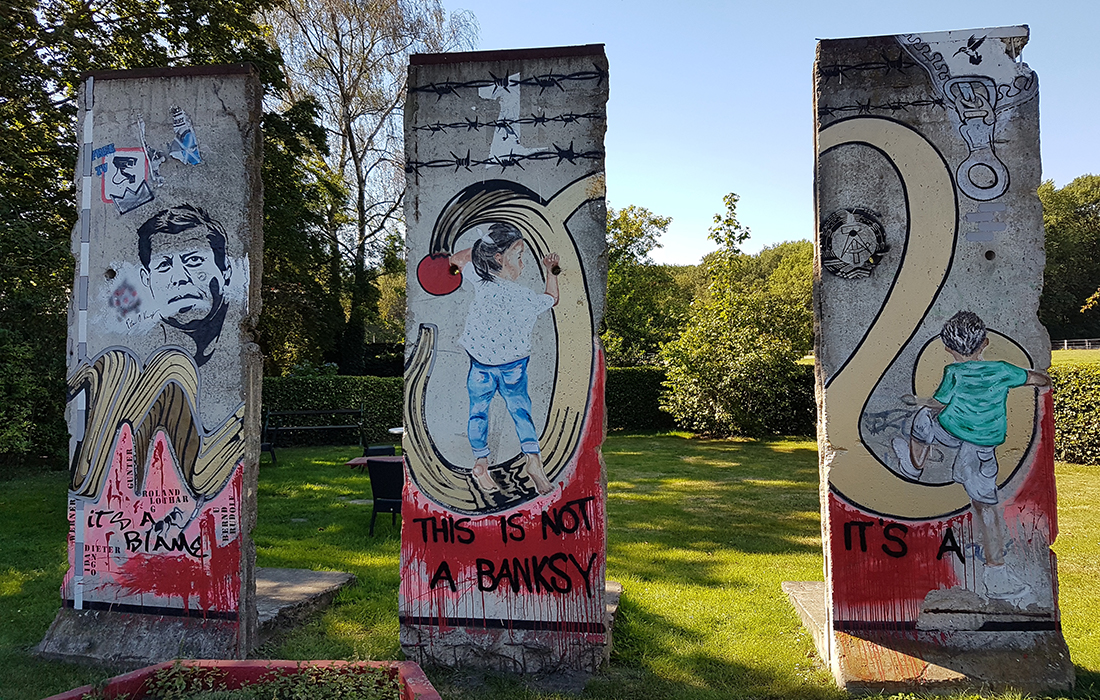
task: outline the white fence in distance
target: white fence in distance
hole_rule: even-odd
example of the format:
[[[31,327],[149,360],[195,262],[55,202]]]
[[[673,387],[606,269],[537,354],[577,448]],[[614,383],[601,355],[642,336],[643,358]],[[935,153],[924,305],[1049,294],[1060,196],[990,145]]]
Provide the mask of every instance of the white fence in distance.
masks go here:
[[[1100,350],[1100,338],[1094,338],[1090,339],[1079,339],[1057,340],[1052,341],[1052,350],[1066,350],[1070,349],[1091,350]]]

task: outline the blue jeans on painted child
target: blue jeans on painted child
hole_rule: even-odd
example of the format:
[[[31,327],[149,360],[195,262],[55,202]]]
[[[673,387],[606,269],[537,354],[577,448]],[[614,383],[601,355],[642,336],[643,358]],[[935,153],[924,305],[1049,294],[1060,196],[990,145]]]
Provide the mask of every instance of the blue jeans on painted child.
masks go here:
[[[468,427],[468,437],[475,458],[489,457],[490,451],[488,447],[488,413],[492,399],[497,392],[501,394],[515,425],[522,452],[535,454],[539,453],[538,439],[531,415],[532,404],[528,394],[527,364],[530,358],[526,357],[503,365],[484,365],[471,356],[471,365],[467,380],[470,408]]]

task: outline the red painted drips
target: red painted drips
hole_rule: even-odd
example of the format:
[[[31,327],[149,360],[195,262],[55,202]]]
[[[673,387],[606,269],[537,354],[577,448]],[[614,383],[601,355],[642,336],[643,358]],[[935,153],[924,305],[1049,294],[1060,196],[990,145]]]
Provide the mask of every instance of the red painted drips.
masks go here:
[[[925,596],[931,590],[959,585],[952,553],[937,560],[937,554],[947,528],[952,526],[961,546],[965,546],[962,533],[969,530],[970,513],[966,513],[950,519],[918,522],[897,521],[871,514],[843,501],[830,491],[828,498],[832,533],[830,547],[835,619],[846,620],[902,622],[916,620]],[[907,554],[899,559],[883,553],[882,546],[897,547],[883,537],[884,526],[896,522],[908,528],[904,538],[908,548]],[[851,531],[852,549],[846,550],[843,524],[850,521],[870,521],[875,523],[866,529],[867,552],[861,552],[857,528]]]
[[[199,529],[203,546],[203,557],[197,558],[184,555],[133,554],[119,572],[115,581],[130,594],[151,594],[168,598],[180,598],[185,610],[191,610],[192,598],[197,598],[197,608],[205,612],[216,611],[237,611],[240,586],[240,536],[219,547],[214,513],[208,509],[199,517]],[[235,501],[239,503],[243,473],[239,465],[231,481]]]
[[[84,562],[84,602],[171,607],[209,612],[236,612],[239,602],[243,466],[238,462],[227,486],[199,509],[199,513],[183,532],[187,543],[201,542],[199,551],[194,554],[165,548],[149,552],[144,543],[157,543],[153,534],[148,541],[144,535],[177,506],[182,514],[169,529],[162,528],[166,543],[176,539],[196,508],[196,502],[185,485],[174,462],[164,433],[159,431],[152,437],[149,470],[144,484],[129,485],[133,477],[133,433],[128,424],[121,425],[102,496],[97,501],[83,500],[84,512],[82,523],[84,550],[75,551],[75,521],[71,526],[69,545],[70,569],[64,580],[62,596],[73,596],[72,579],[78,556]],[[219,520],[223,513],[231,513],[226,522],[235,525],[235,534],[227,533],[227,542],[219,543]],[[141,541],[133,544],[135,534]],[[71,523],[76,511],[70,512]],[[176,499],[169,503],[165,496]]]
[[[866,512],[829,493],[828,508],[834,615],[835,620],[882,622],[912,622],[916,620],[925,597],[930,591],[961,586],[971,588],[980,581],[979,562],[967,553],[965,564],[960,564],[954,553],[945,553],[941,559],[936,558],[946,530],[951,527],[961,548],[976,541],[971,509],[955,517],[914,522],[880,517]],[[1029,547],[1049,546],[1057,532],[1054,468],[1054,432],[1052,395],[1047,392],[1041,394],[1038,442],[1032,456],[1021,467],[1026,473],[1019,482],[1001,490],[1008,539],[1016,538]],[[883,525],[896,522],[909,528],[905,537],[910,552],[903,558],[886,557],[881,550]],[[853,549],[845,549],[844,523],[852,520],[873,521],[875,525],[868,528],[868,553],[859,551],[857,532],[852,533]]]
[[[1056,506],[1057,502],[1054,468],[1054,436],[1053,397],[1050,391],[1040,394],[1039,408],[1040,412],[1040,436],[1033,459],[1025,477],[1005,501],[1007,511],[1014,509],[1021,513],[1021,521],[1042,518],[1047,524],[1045,532],[1048,542],[1052,542],[1057,534]]]
[[[447,510],[426,498],[411,479],[406,480],[402,523],[401,614],[410,616],[431,618],[437,621],[430,631],[435,635],[447,632],[446,618],[498,617],[521,620],[549,620],[576,624],[603,623],[604,605],[601,593],[605,575],[606,509],[600,453],[603,438],[605,365],[602,350],[598,355],[595,381],[590,391],[589,407],[574,463],[562,473],[568,482],[559,490],[508,511],[473,518],[466,524],[476,535],[472,544],[425,542],[417,518],[467,517]],[[516,594],[504,583],[493,593],[478,590],[476,558],[485,558],[499,565],[502,559],[550,556],[559,552],[572,555],[585,566],[594,552],[597,556],[589,578],[594,592],[591,598],[586,593],[583,581],[571,562],[566,564],[576,587],[567,594],[528,592],[524,587]],[[569,501],[594,496],[586,505],[592,529],[582,527],[574,533],[542,539],[541,512],[564,507]],[[524,541],[503,542],[499,518],[518,515],[527,529]],[[431,590],[430,580],[443,560],[448,562],[458,590],[454,593],[444,583]],[[564,655],[569,640],[580,632],[564,632],[558,642]],[[495,601],[507,610],[484,613]]]

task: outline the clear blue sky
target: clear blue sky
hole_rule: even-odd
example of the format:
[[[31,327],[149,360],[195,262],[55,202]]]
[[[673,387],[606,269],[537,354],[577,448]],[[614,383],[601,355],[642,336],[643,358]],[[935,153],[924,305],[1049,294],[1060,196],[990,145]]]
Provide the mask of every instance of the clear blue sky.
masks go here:
[[[447,10],[471,10],[480,24],[479,50],[604,43],[611,75],[606,144],[608,197],[613,207],[635,204],[674,219],[654,257],[658,262],[693,264],[714,247],[705,234],[727,191],[740,195],[739,220],[753,231],[747,251],[786,240],[813,238],[812,179],[813,154],[812,69],[817,39],[1028,24],[1032,35],[1022,57],[1039,76],[1043,176],[1060,186],[1085,173],[1100,173],[1100,4],[1099,0],[1003,1],[840,2],[613,0],[443,0]]]

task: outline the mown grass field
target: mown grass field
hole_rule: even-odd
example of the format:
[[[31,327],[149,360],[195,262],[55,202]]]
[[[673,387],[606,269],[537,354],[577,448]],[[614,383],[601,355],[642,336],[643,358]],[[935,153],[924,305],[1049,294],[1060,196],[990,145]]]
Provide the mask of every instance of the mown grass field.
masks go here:
[[[821,580],[816,444],[796,439],[761,442],[715,441],[677,435],[611,436],[605,446],[609,476],[608,576],[625,584],[611,665],[579,690],[581,697],[598,699],[843,698],[817,660],[811,642],[779,588],[782,580]],[[374,538],[368,537],[369,507],[348,502],[370,495],[367,477],[342,465],[356,448],[281,449],[279,465],[262,465],[259,496],[260,523],[255,534],[260,565],[350,571],[360,580],[321,615],[255,651],[259,658],[397,658],[398,529],[380,516]],[[0,699],[31,700],[107,677],[108,672],[36,660],[31,653],[57,611],[59,586],[65,567],[65,475],[54,473],[0,483],[0,509],[6,525],[0,529]],[[1064,630],[1078,673],[1078,689],[1071,697],[1100,697],[1100,615],[1095,614],[1100,576],[1100,474],[1095,467],[1057,465],[1061,532],[1057,545]],[[546,700],[576,696],[564,691],[540,690],[519,678],[430,670],[429,676],[446,699],[519,698]]]
[[[1061,364],[1079,363],[1090,364],[1100,364],[1100,350],[1054,350],[1052,353],[1052,364],[1056,365]]]

